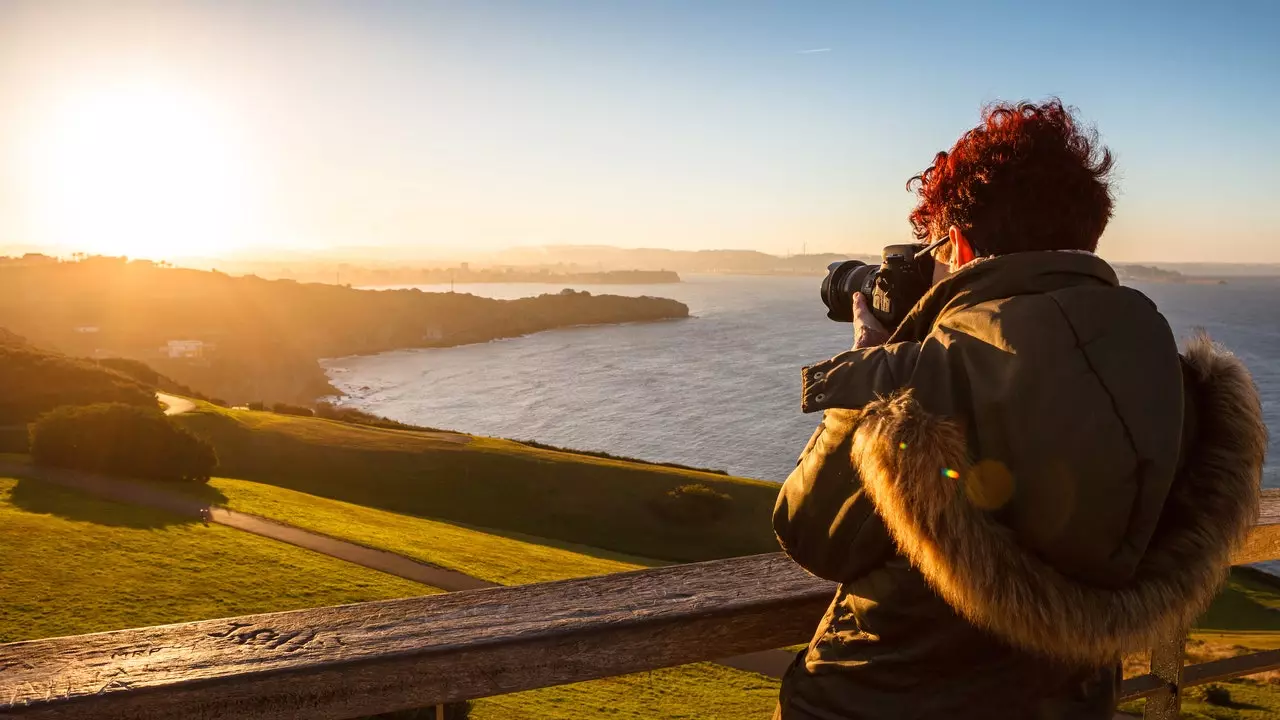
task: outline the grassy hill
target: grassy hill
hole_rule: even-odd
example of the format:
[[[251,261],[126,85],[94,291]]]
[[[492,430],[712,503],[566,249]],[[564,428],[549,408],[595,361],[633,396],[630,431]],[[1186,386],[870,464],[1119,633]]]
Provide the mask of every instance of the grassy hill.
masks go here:
[[[221,526],[208,526],[163,512],[102,501],[37,481],[0,479],[0,642],[85,633],[203,619],[429,594],[438,590]]]
[[[9,334],[0,337],[0,426],[20,426],[25,433],[25,425],[44,412],[62,405],[81,405],[102,402],[117,402],[142,406],[155,406],[154,388],[134,378],[93,361],[71,358],[59,353],[35,347]]]
[[[213,443],[221,463],[220,475],[250,480],[365,507],[534,536],[656,560],[691,561],[777,551],[769,520],[777,490],[776,484],[704,472],[541,449],[510,441],[447,433],[372,428],[321,419],[217,408],[203,403],[197,411],[177,417],[184,426]],[[726,497],[722,517],[676,521],[656,509],[676,487],[699,483]]]
[[[516,585],[620,572],[663,564],[657,561],[603,551],[596,548],[515,533],[499,534],[493,531],[371,508],[250,481],[216,478],[208,484],[224,498],[226,507],[374,548],[385,550],[499,584]]]

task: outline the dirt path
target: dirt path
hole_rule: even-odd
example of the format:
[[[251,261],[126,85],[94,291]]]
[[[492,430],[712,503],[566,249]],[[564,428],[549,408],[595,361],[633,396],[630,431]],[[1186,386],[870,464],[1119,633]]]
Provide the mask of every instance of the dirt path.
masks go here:
[[[372,548],[253,515],[206,504],[196,499],[138,482],[71,471],[36,467],[29,463],[0,460],[0,476],[35,479],[78,490],[104,499],[155,508],[188,517],[216,523],[290,544],[369,568],[451,592],[499,587],[500,585],[455,571],[420,562],[402,555]],[[782,650],[768,650],[719,660],[719,664],[776,678],[780,678],[794,658],[794,653]],[[168,397],[174,400],[191,404],[181,398]],[[176,407],[162,399],[172,409]]]
[[[401,555],[368,547],[272,521],[253,515],[215,507],[208,508],[210,521],[298,546],[343,560],[449,591],[471,590],[495,587],[500,585],[454,571],[423,563]]]
[[[188,399],[164,393],[157,392],[156,397],[159,402],[165,406],[164,414],[172,416],[182,414],[195,409],[196,405]]]
[[[401,555],[371,548],[276,522],[257,516],[206,504],[196,499],[137,482],[70,471],[36,467],[27,463],[0,460],[0,475],[39,480],[78,490],[104,499],[150,507],[189,517],[216,523],[291,544],[340,559],[448,591],[470,590],[494,587],[498,585],[465,574],[420,562]]]

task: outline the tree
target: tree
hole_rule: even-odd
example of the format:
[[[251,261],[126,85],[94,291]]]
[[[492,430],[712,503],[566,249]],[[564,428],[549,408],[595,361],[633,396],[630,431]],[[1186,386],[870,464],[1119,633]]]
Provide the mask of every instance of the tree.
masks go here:
[[[719,522],[729,515],[732,507],[732,496],[700,483],[679,485],[651,503],[651,509],[660,517],[675,524],[695,525]]]
[[[218,465],[213,447],[191,433],[155,408],[145,408],[117,403],[105,403],[86,406],[63,406],[45,414],[30,426],[31,454],[36,464],[145,479],[193,482],[207,482]]]

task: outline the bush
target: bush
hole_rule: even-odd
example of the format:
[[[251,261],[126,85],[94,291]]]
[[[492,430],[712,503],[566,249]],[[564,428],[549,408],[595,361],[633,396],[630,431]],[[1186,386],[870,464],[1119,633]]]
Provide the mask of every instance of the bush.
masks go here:
[[[1230,689],[1220,684],[1211,684],[1205,687],[1204,692],[1205,701],[1212,705],[1223,707],[1230,707],[1234,705]]]
[[[703,484],[697,483],[682,485],[671,490],[654,502],[652,508],[658,516],[673,523],[684,524],[711,524],[722,520],[729,515],[733,497]]]
[[[265,411],[265,403],[261,401],[256,401],[254,402],[249,402],[246,406],[249,410],[254,411]]]
[[[272,411],[278,414],[282,414],[309,417],[313,416],[314,412],[309,408],[302,406],[285,403],[277,403],[272,406]]]
[[[31,426],[30,439],[31,454],[36,464],[153,480],[207,482],[217,465],[216,455],[211,445],[192,434],[154,408],[143,408],[117,403],[84,406],[63,406],[43,415]]]

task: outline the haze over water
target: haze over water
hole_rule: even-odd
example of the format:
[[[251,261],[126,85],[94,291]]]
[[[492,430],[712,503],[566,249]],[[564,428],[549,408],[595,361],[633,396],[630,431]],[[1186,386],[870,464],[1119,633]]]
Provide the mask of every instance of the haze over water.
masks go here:
[[[347,405],[409,423],[494,436],[533,440],[569,447],[726,470],[734,474],[776,481],[784,480],[820,417],[799,411],[800,367],[848,349],[852,326],[828,321],[817,295],[818,278],[717,276],[690,276],[681,284],[645,286],[574,286],[597,293],[672,297],[688,304],[693,317],[683,321],[557,330],[509,340],[452,348],[397,351],[374,356],[333,359],[324,364]],[[1261,390],[1267,423],[1273,430],[1265,486],[1280,487],[1280,331],[1273,311],[1280,299],[1280,280],[1233,280],[1228,284],[1155,284],[1138,286],[1156,302],[1181,340],[1201,326],[1244,359]],[[457,286],[457,290],[501,299],[559,291],[559,286],[525,284]],[[421,286],[426,291],[448,290],[437,286]]]

